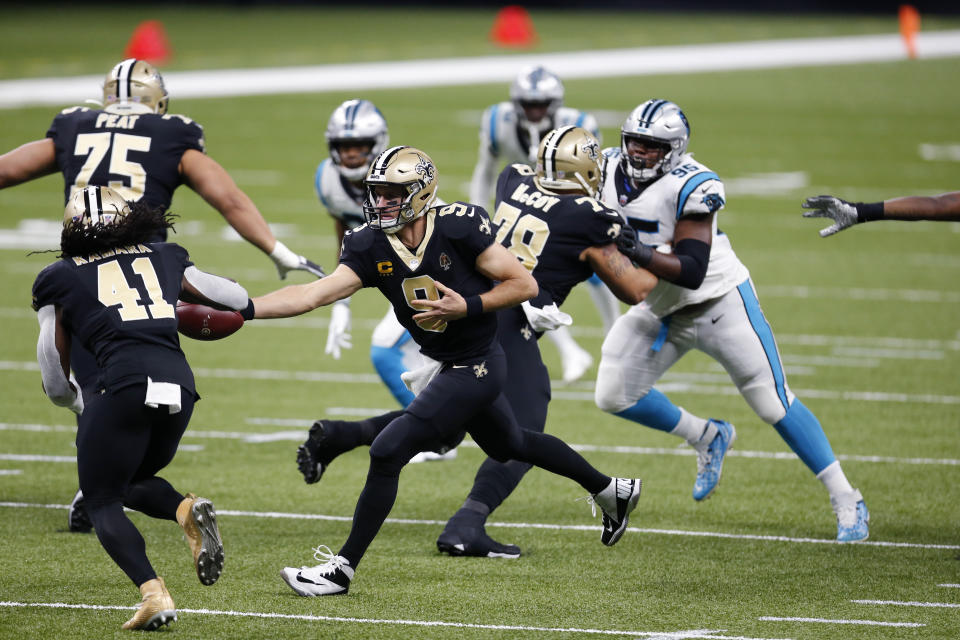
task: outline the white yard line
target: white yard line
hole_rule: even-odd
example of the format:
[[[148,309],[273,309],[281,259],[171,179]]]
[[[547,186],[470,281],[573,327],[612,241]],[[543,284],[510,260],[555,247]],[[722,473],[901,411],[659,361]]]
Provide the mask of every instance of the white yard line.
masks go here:
[[[522,66],[542,63],[567,81],[578,78],[621,77],[796,67],[807,67],[894,62],[908,59],[900,34],[891,34],[775,40],[549,53],[415,60],[252,69],[227,69],[208,71],[168,71],[163,74],[170,93],[180,99],[382,89],[451,86],[510,82]],[[70,106],[98,96],[102,74],[61,78],[34,78],[0,81],[0,108],[46,105]],[[917,34],[918,58],[960,57],[960,31],[936,31]]]
[[[923,627],[927,625],[923,623],[903,622],[893,622],[866,620],[844,619],[833,619],[802,617],[761,616],[757,619],[761,621],[776,621],[835,624],[854,625],[865,625],[895,627]]]
[[[909,601],[875,600],[855,599],[849,601],[858,604],[899,606],[908,607],[935,608],[960,608],[960,604],[954,603],[927,602]]]
[[[246,419],[248,424],[303,427],[299,430],[284,430],[262,433],[190,429],[185,433],[184,438],[213,439],[231,439],[254,443],[281,441],[302,441],[309,426],[313,424],[313,420],[303,420],[259,417]],[[617,453],[631,455],[665,455],[691,457],[696,455],[695,450],[686,446],[672,447],[640,447],[634,446],[581,444],[571,443],[571,447],[579,452]],[[960,466],[960,459],[946,458],[909,458],[886,456],[847,454],[837,454],[837,460],[876,463]],[[65,425],[53,425],[0,423],[0,431],[54,432],[75,433],[76,427]],[[727,455],[733,457],[779,460],[797,460],[797,455],[787,451],[771,452],[733,449]],[[47,456],[60,459],[37,461],[74,462],[75,458]],[[479,448],[476,443],[467,438],[460,446],[471,448]],[[358,411],[355,415],[377,415],[385,410],[371,410],[364,412]],[[7,455],[13,460],[13,454],[0,454],[0,461]]]
[[[960,545],[951,545],[905,542],[866,541],[855,543],[840,543],[834,539],[800,538],[795,537],[683,530],[628,527],[628,531],[639,534],[755,541],[778,543],[842,545],[853,547],[899,548],[942,550],[960,550]],[[217,508],[217,515],[224,516],[289,520],[307,520],[337,522],[352,522],[353,516],[283,512],[265,512],[225,509]],[[596,533],[599,525],[595,524],[583,525],[566,525],[543,523],[487,522],[486,527],[514,529],[536,529],[558,531],[568,531]],[[447,524],[445,520],[386,518],[386,523],[398,525],[423,526],[440,526]],[[49,509],[68,509],[70,505],[11,502],[0,502],[0,508]]]
[[[960,588],[960,584],[955,584],[946,583],[942,584],[938,584],[937,586],[941,587],[950,588]]]
[[[621,630],[614,630],[567,627],[541,627],[521,625],[502,625],[467,623],[433,620],[382,619],[261,612],[201,609],[178,608],[176,612],[206,615],[325,622],[335,622],[380,625],[395,625],[419,627],[441,627],[488,630],[603,635],[680,639],[693,638],[716,640],[778,640],[770,638],[754,638],[743,636],[728,636],[714,630],[681,631],[677,632]],[[0,601],[0,607],[39,608],[127,611],[137,609],[131,606],[63,603],[55,602],[30,602]]]

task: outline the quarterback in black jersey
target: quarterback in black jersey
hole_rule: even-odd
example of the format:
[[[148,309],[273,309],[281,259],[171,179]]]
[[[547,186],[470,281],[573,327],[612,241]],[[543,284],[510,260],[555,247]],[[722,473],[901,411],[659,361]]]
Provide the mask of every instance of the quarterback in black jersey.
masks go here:
[[[327,562],[312,568],[285,567],[281,576],[294,591],[307,597],[347,593],[356,568],[394,504],[401,470],[410,458],[434,442],[459,438],[465,429],[489,456],[501,461],[517,458],[579,482],[602,508],[604,522],[603,543],[613,545],[626,529],[627,517],[639,498],[640,484],[637,480],[612,478],[601,473],[559,439],[545,434],[520,429],[503,392],[507,376],[506,358],[496,338],[497,321],[492,312],[514,306],[537,295],[537,283],[509,251],[495,241],[493,226],[483,208],[460,202],[433,208],[438,181],[437,170],[430,158],[418,149],[400,146],[384,150],[373,162],[367,176],[366,224],[345,235],[339,267],[328,277],[312,283],[288,287],[252,300],[254,318],[274,318],[298,315],[355,293],[362,287],[377,287],[390,300],[399,319],[421,346],[422,352],[436,361],[429,371],[419,372],[421,390],[412,403],[381,431],[371,444],[369,473],[355,511],[351,535],[336,554],[321,546],[314,557],[325,555]]]
[[[614,293],[627,304],[638,304],[657,281],[648,271],[634,268],[614,245],[623,221],[619,214],[594,199],[600,181],[599,146],[595,138],[585,129],[569,126],[549,132],[540,144],[537,171],[521,164],[505,167],[497,183],[497,208],[493,219],[496,237],[535,278],[540,288],[537,298],[497,312],[498,339],[506,355],[508,374],[504,393],[521,428],[543,433],[551,394],[550,381],[536,342],[544,332],[570,320],[559,308],[572,288],[596,272]],[[514,460],[504,463],[488,457],[479,470],[473,488],[462,508],[452,517],[437,541],[439,550],[455,555],[515,558],[521,554],[518,546],[499,543],[486,535],[484,524],[488,516],[513,490],[532,465]],[[369,444],[397,413],[390,413],[357,422],[319,420],[311,429],[310,436],[298,453],[298,463],[308,483],[316,482],[335,457],[358,446]],[[448,443],[436,442],[432,448],[441,450]]]
[[[152,630],[177,619],[173,600],[146,556],[144,539],[124,512],[124,506],[154,517],[178,522],[186,535],[200,582],[210,585],[217,580],[223,568],[223,551],[212,502],[191,494],[182,494],[156,474],[172,460],[189,421],[197,396],[193,375],[179,344],[175,306],[180,297],[238,310],[248,307],[247,292],[237,283],[198,270],[180,245],[150,241],[170,225],[168,214],[140,203],[129,203],[117,192],[105,187],[87,187],[74,193],[65,211],[60,260],[43,269],[33,285],[33,305],[41,328],[37,349],[44,391],[59,406],[68,406],[78,414],[77,457],[79,481],[90,520],[104,549],[141,591],[143,599],[137,612],[122,628]],[[86,400],[69,377],[70,344],[81,343],[93,354],[103,374],[103,391]]]
[[[62,173],[64,180],[64,203],[74,193],[88,186],[109,186],[127,200],[145,204],[162,212],[169,209],[174,190],[185,183],[217,210],[243,238],[269,255],[283,279],[289,270],[306,270],[321,278],[323,273],[317,265],[292,251],[276,239],[255,204],[236,184],[223,167],[206,154],[203,127],[184,116],[167,113],[169,98],[161,75],[148,62],[130,58],[115,65],[107,75],[103,87],[103,108],[72,107],[64,110],[53,119],[44,139],[28,143],[0,156],[0,189],[58,172]],[[89,397],[99,389],[99,373],[92,356],[76,345],[71,355],[74,371],[83,393]],[[82,507],[82,494],[77,493],[69,513],[70,531],[89,531],[91,526]],[[166,228],[158,226],[154,240],[166,240]]]

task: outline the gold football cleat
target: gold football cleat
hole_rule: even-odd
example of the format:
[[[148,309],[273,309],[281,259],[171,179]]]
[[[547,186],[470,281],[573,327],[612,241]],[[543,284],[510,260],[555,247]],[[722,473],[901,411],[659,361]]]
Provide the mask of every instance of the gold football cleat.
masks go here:
[[[150,631],[155,630],[177,619],[175,607],[173,600],[166,588],[162,578],[158,577],[144,583],[139,587],[142,595],[142,600],[132,618],[122,625],[122,629],[129,630],[143,630]]]
[[[212,585],[217,581],[222,572],[224,561],[223,547],[216,520],[216,514],[212,503],[208,500],[188,493],[178,507],[176,517],[178,522],[184,531],[191,550],[198,578],[203,585]]]

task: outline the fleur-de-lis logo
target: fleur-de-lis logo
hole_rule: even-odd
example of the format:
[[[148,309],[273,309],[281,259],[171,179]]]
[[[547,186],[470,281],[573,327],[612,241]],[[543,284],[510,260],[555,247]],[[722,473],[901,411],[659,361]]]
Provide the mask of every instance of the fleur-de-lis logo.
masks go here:
[[[607,232],[608,236],[615,239],[620,235],[621,231],[621,225],[618,223],[613,223]]]
[[[485,361],[473,366],[473,368],[476,378],[480,379],[487,375],[488,371]]]
[[[595,161],[599,160],[600,153],[600,149],[598,144],[596,140],[592,139],[587,139],[589,140],[582,145],[581,150],[590,158]]]
[[[483,218],[479,227],[480,231],[487,235],[492,235],[492,232],[489,219]]]
[[[436,174],[436,170],[434,164],[427,159],[418,154],[419,162],[414,168],[414,171],[422,178],[428,181],[433,180]]]
[[[520,331],[523,338],[527,341],[529,341],[533,334],[531,330],[528,325],[524,325]]]

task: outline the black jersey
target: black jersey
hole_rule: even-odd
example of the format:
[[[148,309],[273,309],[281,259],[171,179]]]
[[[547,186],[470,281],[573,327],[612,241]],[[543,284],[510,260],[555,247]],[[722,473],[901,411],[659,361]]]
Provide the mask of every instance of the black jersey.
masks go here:
[[[184,270],[191,264],[186,250],[174,243],[150,243],[118,248],[100,254],[62,259],[46,267],[37,277],[33,286],[33,305],[35,309],[51,304],[61,307],[64,327],[95,356],[104,386],[109,389],[136,382],[144,382],[146,375],[158,382],[173,382],[195,394],[194,378],[180,347],[175,306],[180,293]]]
[[[465,297],[481,294],[493,288],[491,280],[478,272],[475,265],[477,256],[494,243],[493,228],[485,210],[477,206],[456,202],[451,204],[430,209],[426,214],[426,233],[419,247],[413,251],[404,246],[396,236],[372,229],[365,224],[345,234],[340,261],[356,273],[365,287],[377,287],[391,303],[399,321],[411,334],[424,354],[438,361],[455,362],[481,356],[489,351],[496,334],[496,316],[490,312],[449,322],[430,321],[421,325],[412,320],[412,316],[426,309],[413,307],[417,299],[440,299],[434,282],[438,281]]]
[[[83,106],[63,110],[53,121],[46,135],[55,142],[57,163],[64,177],[65,203],[73,191],[90,185],[107,186],[116,190],[127,200],[143,201],[151,206],[166,211],[170,206],[174,190],[183,182],[178,166],[185,151],[192,149],[204,152],[203,128],[189,119],[181,115],[139,114],[119,114],[104,110],[93,110]]]
[[[612,243],[619,233],[622,222],[620,214],[591,197],[579,195],[561,195],[539,191],[534,181],[534,171],[526,165],[515,164],[506,167],[499,176],[496,192],[496,211],[493,219],[498,228],[496,238],[516,256],[532,274],[539,284],[540,292],[536,300],[537,306],[563,303],[573,286],[589,278],[594,273],[589,263],[578,258],[585,248]]]

